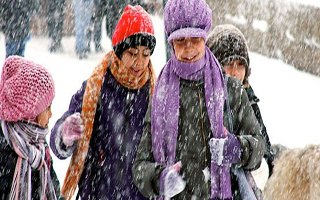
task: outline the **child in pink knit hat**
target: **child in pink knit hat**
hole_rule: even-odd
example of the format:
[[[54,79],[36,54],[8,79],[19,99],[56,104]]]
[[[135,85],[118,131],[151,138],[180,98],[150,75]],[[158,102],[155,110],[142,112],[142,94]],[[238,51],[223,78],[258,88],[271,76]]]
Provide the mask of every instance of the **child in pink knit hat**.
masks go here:
[[[0,85],[0,170],[0,180],[0,199],[21,199],[25,200],[36,199],[41,199],[56,200],[59,196],[59,183],[53,168],[48,146],[46,142],[46,136],[48,132],[48,123],[51,116],[51,104],[55,94],[53,78],[45,68],[40,65],[27,60],[19,56],[10,56],[5,61],[2,70]]]

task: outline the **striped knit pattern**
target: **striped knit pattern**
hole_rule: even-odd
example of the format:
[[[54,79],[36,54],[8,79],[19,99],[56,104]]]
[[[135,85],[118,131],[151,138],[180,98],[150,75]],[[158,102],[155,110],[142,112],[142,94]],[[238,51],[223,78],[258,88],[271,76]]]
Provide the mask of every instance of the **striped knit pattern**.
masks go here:
[[[114,53],[113,50],[106,55],[101,63],[95,68],[93,73],[87,81],[87,83],[83,99],[81,116],[83,120],[84,128],[84,133],[82,139],[78,141],[77,147],[74,152],[66,175],[62,189],[62,196],[67,200],[71,200],[72,197],[76,189],[83,170],[84,163],[88,152],[90,140],[91,138],[96,110],[101,89],[104,79],[107,68],[110,67],[110,71],[118,82],[122,85],[130,89],[138,89],[142,87],[147,83],[148,79],[150,79],[150,96],[153,90],[154,84],[154,75],[151,62],[150,60],[148,67],[144,73],[140,77],[136,77],[128,72],[121,62]]]
[[[41,181],[39,193],[40,199],[49,200],[57,200],[54,188],[50,175],[47,163],[45,161],[45,138],[48,132],[48,129],[42,129],[27,122],[11,122],[1,121],[1,127],[4,135],[8,143],[16,153],[18,157],[12,182],[10,193],[9,200],[32,200],[31,170],[38,170],[40,173],[40,181]]]

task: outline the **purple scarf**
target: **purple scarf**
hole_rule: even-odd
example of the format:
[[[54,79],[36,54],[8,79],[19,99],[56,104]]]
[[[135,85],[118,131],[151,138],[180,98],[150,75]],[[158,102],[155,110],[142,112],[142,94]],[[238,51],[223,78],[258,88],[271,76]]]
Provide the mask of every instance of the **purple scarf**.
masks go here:
[[[155,86],[155,90],[152,102],[151,118],[152,140],[152,148],[155,161],[164,165],[169,166],[175,164],[177,138],[178,132],[179,104],[179,93],[180,83],[179,79],[194,80],[204,79],[205,99],[213,137],[218,138],[224,138],[223,131],[223,108],[225,97],[226,96],[223,78],[220,66],[218,62],[210,50],[206,46],[205,55],[202,59],[193,63],[186,63],[178,61],[175,56],[172,56],[162,71]],[[218,166],[217,164],[211,163],[211,198],[218,198],[223,199],[228,198],[232,198],[230,170],[230,166]]]

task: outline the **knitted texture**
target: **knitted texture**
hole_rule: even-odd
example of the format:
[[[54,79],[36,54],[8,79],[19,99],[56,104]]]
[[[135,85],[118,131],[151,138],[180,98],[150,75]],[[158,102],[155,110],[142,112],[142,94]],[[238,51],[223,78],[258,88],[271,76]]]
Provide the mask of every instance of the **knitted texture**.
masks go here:
[[[207,33],[210,29],[212,24],[212,12],[205,0],[168,0],[164,9],[164,14],[165,30],[169,43],[174,39],[185,37],[201,37],[206,39]]]
[[[250,70],[249,66],[250,62],[248,52],[248,48],[246,40],[243,34],[238,28],[233,25],[229,24],[217,25],[208,36],[207,45],[215,56],[219,62],[222,66],[227,65],[234,61],[238,60],[245,66],[246,70],[245,76],[245,80],[247,80],[250,74]]]
[[[115,29],[114,33],[112,37],[112,45],[117,56],[121,59],[122,52],[131,47],[134,47],[139,45],[146,46],[153,52],[156,42],[154,35],[154,30],[151,18],[149,14],[140,6],[135,6],[127,5],[124,10],[124,11],[119,20]]]
[[[25,119],[34,119],[50,105],[54,97],[55,91],[53,78],[46,69],[42,66],[18,56],[9,56],[4,63],[0,83],[0,119],[7,121],[17,121]]]
[[[151,60],[146,70],[147,76],[144,72],[142,76],[138,81],[133,84],[127,83],[124,82],[131,80],[130,78],[126,79],[117,79],[122,76],[119,74],[124,74],[123,70],[124,66],[117,65],[122,63],[120,61],[116,56],[113,51],[106,54],[103,60],[94,70],[94,71],[88,80],[83,98],[81,116],[83,120],[84,127],[84,131],[82,139],[77,143],[77,147],[73,155],[68,169],[66,175],[62,188],[61,192],[63,197],[67,200],[71,200],[76,188],[82,173],[86,157],[88,152],[90,139],[92,134],[95,115],[99,97],[100,97],[101,89],[103,83],[106,70],[110,67],[111,72],[116,79],[120,84],[129,88],[130,89],[137,89],[142,88],[150,79],[150,95],[151,97],[154,86],[154,75]]]

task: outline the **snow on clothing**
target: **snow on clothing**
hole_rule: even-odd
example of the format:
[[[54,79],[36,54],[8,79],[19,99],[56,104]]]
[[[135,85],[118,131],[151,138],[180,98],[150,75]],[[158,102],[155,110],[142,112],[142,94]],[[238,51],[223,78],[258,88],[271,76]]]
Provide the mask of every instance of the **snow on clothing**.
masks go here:
[[[175,162],[182,161],[182,171],[186,170],[185,175],[187,187],[181,193],[177,195],[177,199],[190,199],[194,198],[205,199],[232,199],[230,164],[240,162],[240,151],[250,147],[258,154],[254,162],[259,162],[259,149],[254,148],[263,146],[263,142],[251,142],[243,138],[248,145],[241,145],[240,141],[233,135],[224,130],[223,119],[223,108],[226,94],[220,66],[208,48],[203,47],[202,51],[198,50],[198,53],[205,53],[201,59],[192,63],[185,63],[177,60],[175,53],[164,68],[158,80],[151,108],[151,122],[147,119],[145,133],[149,136],[143,137],[139,148],[134,168],[135,183],[146,197],[157,196],[162,200],[164,194],[162,188],[165,170],[155,172],[158,165],[166,169],[170,168]],[[205,0],[169,0],[166,4],[164,11],[164,17],[166,34],[171,44],[174,39],[196,37],[206,39],[207,33],[210,29],[212,21],[212,12]],[[182,98],[184,93],[182,85],[183,80],[190,81],[202,81],[203,91],[200,87],[194,92],[199,92],[196,99],[201,99],[204,106],[200,106],[200,113],[195,113],[199,104],[188,104],[184,109],[189,109],[189,113],[183,113],[183,108],[186,99]],[[218,150],[215,145],[209,145],[209,140],[221,141],[225,138],[227,150],[222,151],[224,161],[231,157],[229,161],[221,165],[216,160],[217,154],[210,155],[210,151]],[[256,121],[247,122],[248,127],[240,127],[254,130],[247,130],[243,133],[237,129],[238,134],[257,134],[257,138],[261,137]],[[210,166],[211,181],[208,185],[203,184],[204,180],[199,182],[192,180],[195,176],[199,180],[202,176],[202,170]],[[193,146],[184,146],[195,133],[195,140],[198,133],[203,133],[202,141],[192,140]],[[190,156],[197,156],[202,154],[203,160],[190,160]],[[206,123],[195,124],[204,118],[206,119]],[[196,144],[201,150],[191,151]],[[188,45],[183,45],[189,52],[193,50],[191,46],[189,51]],[[184,140],[180,141],[180,137],[186,133]],[[251,119],[255,120],[252,110],[249,109],[252,115]],[[197,170],[190,172],[195,164]],[[244,104],[249,104],[247,98]],[[243,151],[241,155],[247,155]],[[159,186],[153,184],[159,182]],[[229,151],[230,146],[233,151]],[[156,187],[159,191],[154,191]],[[195,171],[199,170],[200,174]],[[205,188],[200,189],[204,185]]]
[[[179,38],[190,37],[201,37],[206,39],[208,30],[210,30],[212,22],[212,12],[207,3],[203,0],[170,0],[165,4],[164,15],[164,20],[165,30],[168,42],[172,43],[172,40]]]
[[[274,153],[271,149],[271,145],[269,137],[267,133],[267,131],[262,118],[260,110],[258,105],[259,99],[255,94],[251,86],[248,87],[244,89],[246,90],[246,91],[253,110],[256,117],[259,123],[261,128],[261,132],[263,136],[266,143],[266,150],[264,154],[264,158],[265,158],[268,165],[269,171],[269,178],[272,174],[273,170],[273,166],[274,166],[273,162],[275,158]]]
[[[150,15],[140,6],[135,6],[127,5],[117,25],[112,39],[112,43],[114,51],[109,52],[105,57],[102,62],[95,70],[92,75],[88,80],[83,99],[82,115],[81,117],[84,121],[84,135],[82,140],[78,143],[76,151],[73,153],[73,157],[69,168],[66,177],[62,190],[62,194],[69,200],[72,196],[76,188],[79,181],[89,146],[89,142],[92,134],[94,119],[102,84],[108,67],[116,80],[125,87],[135,90],[139,89],[145,85],[150,78],[150,94],[152,93],[153,85],[153,71],[149,56],[148,59],[148,66],[144,66],[142,73],[138,76],[134,74],[122,63],[121,59],[123,52],[131,47],[135,48],[140,45],[148,48],[151,56],[154,49],[156,41],[154,35],[154,31]],[[131,65],[139,65],[138,61],[134,61]]]
[[[184,63],[179,61],[173,56],[164,68],[158,80],[152,104],[152,112],[151,121],[152,129],[153,153],[156,162],[169,166],[175,164],[176,141],[178,129],[179,103],[179,79],[194,80],[204,79],[205,85],[205,102],[211,126],[212,136],[216,138],[225,138],[222,121],[223,119],[223,105],[225,98],[224,83],[218,62],[208,48],[206,48],[206,52],[204,57],[198,61],[193,63]],[[213,163],[211,165],[211,181],[212,179],[211,193],[213,197],[223,196],[229,198],[232,196],[230,188],[231,188],[229,168],[228,166],[219,166]],[[169,144],[165,144],[167,140]]]
[[[51,186],[49,187],[55,191],[49,190],[45,190],[48,192],[50,191],[52,196],[47,196],[48,199],[53,199],[54,194],[58,199],[60,192],[60,185],[52,165],[49,149],[45,141],[45,135],[48,131],[47,129],[43,129],[35,125],[29,124],[25,122],[9,122],[9,123],[2,121],[0,131],[0,171],[3,173],[0,173],[0,200],[9,200],[11,188],[15,182],[14,183],[15,172],[22,170],[27,170],[30,174],[26,176],[21,176],[20,183],[16,182],[20,188],[19,196],[18,199],[28,199],[26,195],[30,195],[31,199],[36,200],[41,200],[45,198],[41,194],[41,189],[45,189],[44,185]],[[28,164],[25,157],[27,153],[29,156],[34,152],[40,153],[44,157],[36,160],[38,163],[33,162],[32,164]],[[31,139],[36,143],[33,144],[29,143],[25,146],[19,146],[13,141],[20,138]],[[36,133],[39,133],[38,141],[35,141]],[[29,154],[25,148],[30,149]],[[42,173],[47,172],[47,177]],[[23,157],[17,156],[21,153]],[[27,186],[32,186],[28,190]],[[43,181],[48,182],[45,185]]]
[[[42,112],[50,106],[53,100],[55,93],[54,81],[50,73],[42,66],[19,56],[11,56],[5,60],[2,70],[0,85],[0,119],[8,121],[14,121],[34,119]]]
[[[106,32],[108,37],[111,38],[112,38],[113,34],[119,19],[120,19],[120,14],[127,4],[136,5],[141,5],[141,0],[99,0],[102,1],[106,1],[106,6],[105,15],[107,16],[106,19]]]
[[[177,142],[175,160],[182,162],[182,174],[187,184],[185,190],[171,199],[173,200],[202,199],[209,199],[210,195],[210,181],[206,182],[202,170],[210,166],[210,158],[209,141],[211,133],[210,123],[206,106],[205,93],[204,88],[205,84],[203,80],[196,81],[180,79],[180,87],[179,96],[180,101]],[[234,133],[240,141],[241,145],[241,158],[240,163],[231,167],[242,167],[247,170],[253,170],[259,167],[264,150],[264,143],[260,131],[259,125],[250,106],[247,95],[243,90],[240,83],[232,78],[228,78],[227,86],[231,110],[231,115]],[[145,197],[154,197],[159,196],[159,178],[162,171],[166,166],[160,163],[155,161],[152,149],[151,120],[151,112],[152,108],[149,107],[145,120],[144,130],[138,150],[133,169],[134,180],[140,191]],[[231,173],[232,194],[234,199],[240,199],[237,181],[233,173]],[[224,109],[224,125],[228,128],[228,116],[226,106]]]
[[[37,1],[31,0],[16,1],[0,0],[0,22],[2,31],[4,32],[6,45],[6,57],[13,55],[17,55],[24,56],[25,45],[27,40],[29,36],[30,28],[30,20],[33,13],[37,6]]]
[[[154,36],[154,30],[151,18],[149,14],[140,6],[133,6],[129,5],[125,7],[125,8],[122,14],[114,31],[114,35],[112,37],[112,43],[113,49],[118,58],[122,58],[122,53],[127,49],[131,47],[135,47],[139,45],[147,47],[150,49],[150,53],[152,56],[156,43],[156,39]]]
[[[248,52],[248,48],[246,40],[244,36],[240,30],[234,26],[230,24],[223,24],[215,27],[210,34],[206,43],[221,65],[223,66],[232,62],[232,61],[239,60],[245,67],[245,76],[242,84],[247,84],[251,72],[249,56]],[[264,124],[262,118],[258,105],[259,99],[255,95],[253,90],[250,85],[246,90],[249,100],[254,111],[256,117],[260,125],[262,134],[265,140],[266,144],[266,150],[264,156],[268,164],[269,170],[269,177],[272,172],[274,156],[271,150],[271,144]]]
[[[30,27],[30,19],[37,6],[37,1],[33,0],[15,1],[0,0],[0,12],[1,20],[4,25],[3,27],[2,27],[6,37],[6,40],[15,41],[20,40],[25,38],[29,35]]]
[[[44,199],[53,200],[57,199],[59,193],[56,193],[50,174],[49,170],[51,170],[50,152],[46,144],[45,138],[48,132],[47,128],[42,128],[34,123],[41,121],[36,118],[41,114],[46,111],[50,106],[54,97],[55,92],[53,79],[49,72],[42,66],[19,56],[10,56],[5,61],[2,70],[0,85],[0,108],[1,134],[0,155],[7,159],[0,162],[0,168],[2,168],[0,178],[9,182],[3,187],[3,194],[0,198],[30,200],[32,196],[36,199]],[[10,163],[12,157],[14,162]],[[10,160],[7,164],[3,162]]]
[[[245,74],[243,84],[246,84],[251,71],[250,66],[250,61],[248,52],[248,48],[246,40],[244,36],[240,30],[234,26],[230,24],[222,24],[224,25],[219,25],[214,28],[210,34],[206,43],[221,65],[224,66],[231,63],[232,61],[239,60],[245,67]]]
[[[73,183],[78,184],[79,188],[78,194],[82,199],[145,199],[134,185],[132,178],[132,166],[138,144],[139,144],[143,126],[143,119],[146,112],[150,94],[153,87],[153,75],[151,63],[146,71],[141,78],[143,81],[138,84],[128,85],[130,81],[122,79],[123,72],[117,72],[116,68],[120,68],[121,63],[115,55],[114,52],[110,52],[101,64],[95,70],[93,76],[83,83],[82,88],[73,96],[68,110],[57,122],[52,132],[51,137],[50,144],[53,151],[60,159],[66,158],[73,153],[72,163],[70,165],[65,184],[65,192],[68,193],[66,199],[72,195],[69,190],[74,190]],[[83,139],[72,147],[68,148],[62,143],[61,134],[59,128],[66,118],[76,112],[82,112],[85,128]],[[72,180],[73,176],[72,165],[76,165],[80,158],[79,153],[84,153],[85,159],[83,169],[79,171],[80,181]],[[101,88],[97,84],[96,93],[92,96],[85,94],[91,91],[97,81],[101,81]],[[85,148],[82,152],[77,152],[85,142],[89,142],[87,154]],[[90,131],[89,117],[94,117],[93,127]],[[94,116],[89,116],[85,113],[89,110],[93,111]],[[96,98],[97,103],[91,102],[91,97]],[[96,105],[96,113],[94,108],[89,108]],[[67,183],[72,183],[70,188]],[[76,148],[76,152],[72,151]],[[102,75],[101,79],[98,77]]]

